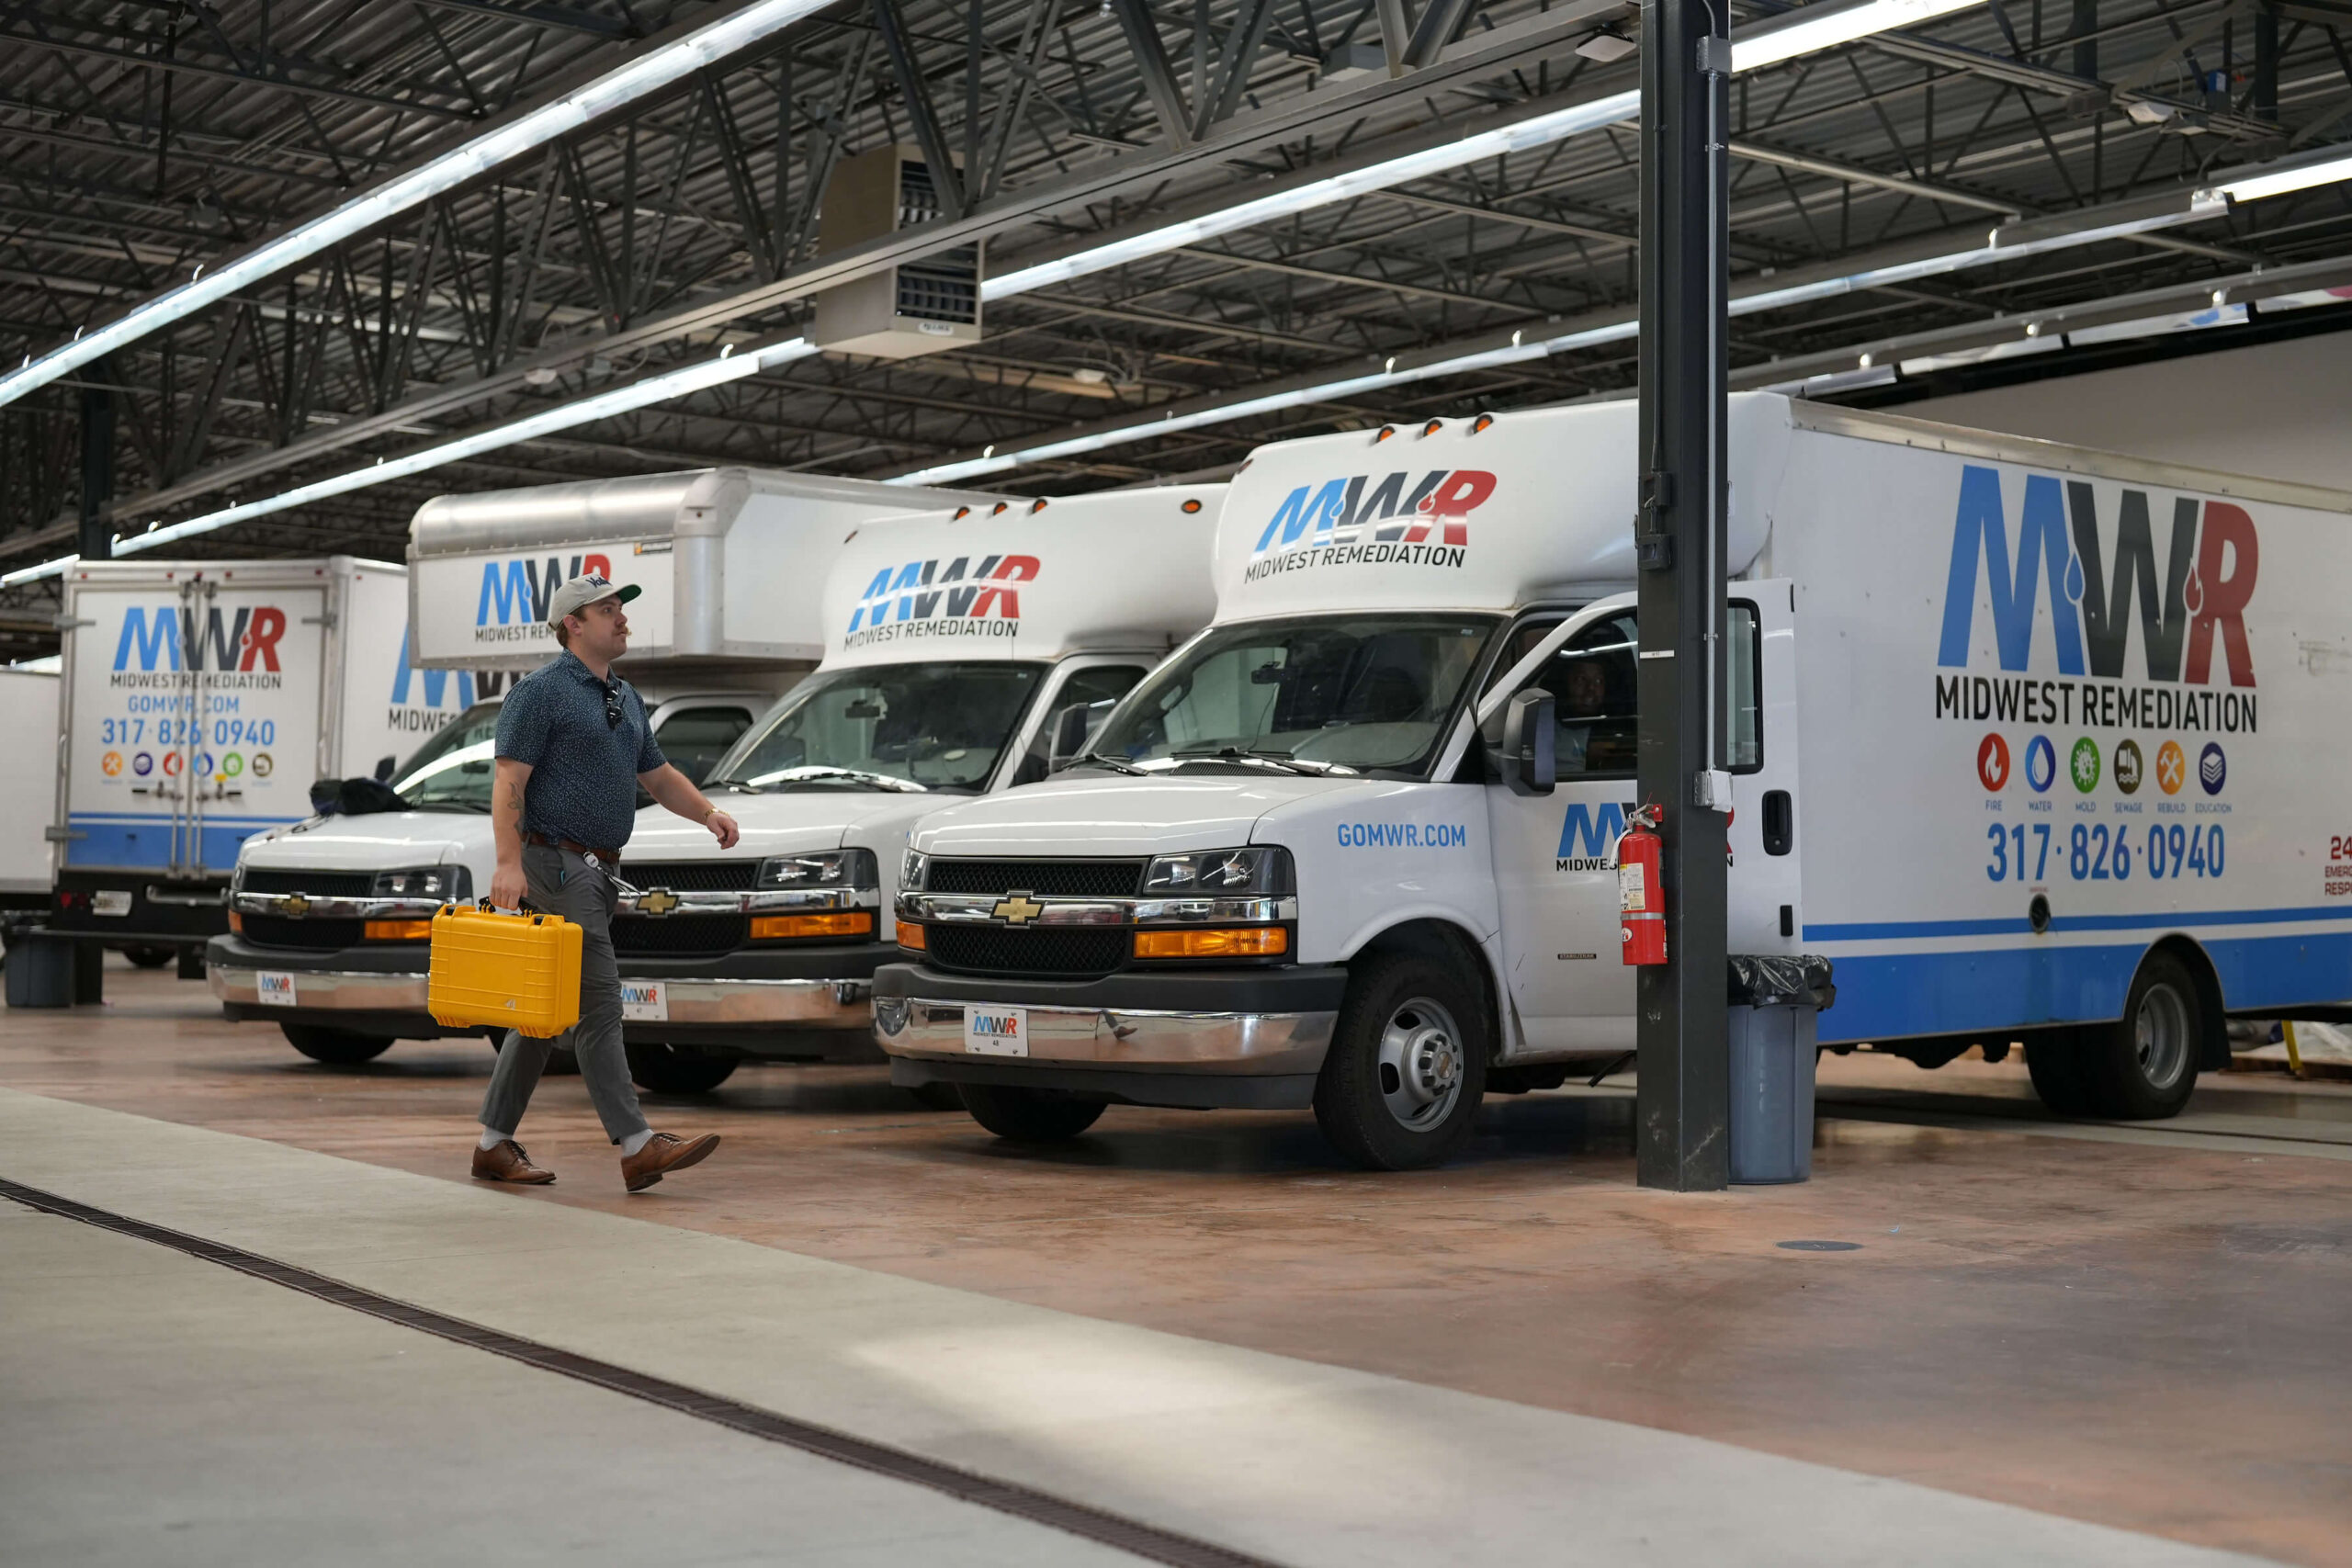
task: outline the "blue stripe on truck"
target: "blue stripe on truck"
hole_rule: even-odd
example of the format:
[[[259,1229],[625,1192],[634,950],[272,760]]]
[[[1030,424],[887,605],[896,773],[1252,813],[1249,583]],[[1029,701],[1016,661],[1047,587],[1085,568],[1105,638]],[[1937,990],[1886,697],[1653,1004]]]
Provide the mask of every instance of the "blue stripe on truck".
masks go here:
[[[2068,916],[2053,916],[2050,928],[2052,932],[2165,930],[2206,926],[2305,922],[2352,922],[2352,907],[2341,905],[2264,909]],[[1819,924],[1808,922],[1804,929],[1805,940],[1815,942],[1871,941],[1963,936],[2032,935],[2030,921],[2023,917],[2003,919]]]
[[[1931,953],[1867,953],[1833,956],[1837,1004],[1820,1019],[1819,1039],[1841,1043],[2027,1027],[2045,1023],[2119,1018],[2146,946],[2135,943],[2111,946],[2045,946]],[[2232,938],[2202,942],[2231,1011],[2352,1000],[2352,931],[2286,936]],[[1807,927],[1807,937],[1819,938],[1819,928]]]
[[[174,835],[169,818],[104,818],[76,813],[68,819],[72,829],[85,836],[67,841],[65,864],[74,867],[121,868],[164,870],[171,864]],[[241,818],[226,821],[208,818],[201,835],[202,863],[225,874],[234,867],[242,843],[254,834],[288,819]]]

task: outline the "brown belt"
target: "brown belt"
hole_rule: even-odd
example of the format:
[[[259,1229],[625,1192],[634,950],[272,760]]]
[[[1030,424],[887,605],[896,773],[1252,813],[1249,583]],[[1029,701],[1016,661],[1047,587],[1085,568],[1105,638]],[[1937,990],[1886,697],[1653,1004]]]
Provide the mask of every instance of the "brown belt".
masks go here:
[[[620,854],[617,849],[601,849],[584,845],[567,839],[554,838],[533,831],[526,831],[522,835],[526,843],[594,857],[609,869],[617,869]]]

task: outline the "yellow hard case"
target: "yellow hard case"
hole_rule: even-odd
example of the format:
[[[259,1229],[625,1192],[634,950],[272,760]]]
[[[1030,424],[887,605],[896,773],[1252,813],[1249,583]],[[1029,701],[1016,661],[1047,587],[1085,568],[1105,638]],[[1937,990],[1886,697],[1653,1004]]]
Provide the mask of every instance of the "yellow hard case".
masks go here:
[[[432,919],[428,1010],[436,1021],[447,1027],[508,1026],[532,1037],[553,1037],[579,1021],[582,932],[580,927],[555,915],[502,913],[492,909],[447,904]]]

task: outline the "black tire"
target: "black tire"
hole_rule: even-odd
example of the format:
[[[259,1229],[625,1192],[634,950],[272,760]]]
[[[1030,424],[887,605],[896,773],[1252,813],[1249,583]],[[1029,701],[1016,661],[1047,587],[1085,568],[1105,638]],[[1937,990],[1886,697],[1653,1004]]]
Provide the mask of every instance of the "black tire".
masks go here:
[[[1367,1169],[1404,1170],[1439,1164],[1455,1151],[1473,1129],[1483,1095],[1489,1039],[1481,993],[1455,969],[1418,954],[1388,953],[1363,963],[1351,981],[1313,1100],[1317,1122],[1328,1140],[1349,1160]]]
[[[2026,1042],[2026,1066],[2038,1096],[2054,1116],[2083,1119],[2098,1114],[2083,1066],[2090,1046],[2084,1037],[2090,1032],[2078,1029],[2043,1032]]]
[[[2085,1028],[2080,1063],[2094,1114],[2117,1121],[2165,1119],[2180,1113],[2194,1091],[2208,1026],[2195,981],[2188,966],[2172,953],[2152,953],[2143,963],[2127,997],[2123,1017],[2115,1024]]]
[[[959,1111],[965,1110],[965,1103],[955,1084],[942,1082],[933,1082],[910,1088],[908,1091],[915,1100],[927,1109],[939,1111]]]
[[[625,1047],[632,1078],[639,1088],[650,1092],[674,1095],[693,1095],[709,1092],[731,1076],[741,1062],[738,1057],[703,1052],[693,1047],[664,1044],[629,1044]]]
[[[348,1066],[365,1063],[382,1054],[392,1044],[392,1037],[369,1035],[327,1027],[287,1022],[279,1025],[284,1037],[296,1050],[311,1059],[328,1065]]]
[[[1057,1143],[1075,1138],[1091,1127],[1104,1111],[1107,1100],[1058,1091],[994,1085],[967,1084],[956,1086],[962,1106],[987,1131],[1011,1142],[1029,1144]]]
[[[166,946],[146,945],[135,945],[122,949],[125,957],[135,966],[143,969],[159,969],[175,963],[178,956],[176,949]]]

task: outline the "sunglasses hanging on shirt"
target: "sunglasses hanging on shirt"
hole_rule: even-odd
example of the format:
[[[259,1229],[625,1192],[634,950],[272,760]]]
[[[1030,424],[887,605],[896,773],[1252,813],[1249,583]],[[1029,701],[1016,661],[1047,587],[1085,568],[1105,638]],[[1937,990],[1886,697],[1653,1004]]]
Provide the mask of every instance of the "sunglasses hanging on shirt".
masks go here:
[[[607,687],[605,691],[605,716],[609,728],[616,729],[622,722],[624,716],[619,693]]]

